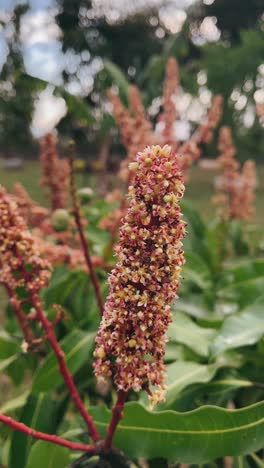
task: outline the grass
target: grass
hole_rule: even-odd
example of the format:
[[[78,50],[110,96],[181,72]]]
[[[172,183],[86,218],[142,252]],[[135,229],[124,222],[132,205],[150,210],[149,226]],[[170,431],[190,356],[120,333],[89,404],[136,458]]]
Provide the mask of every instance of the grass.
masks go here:
[[[191,176],[189,184],[187,185],[185,197],[193,203],[194,207],[198,209],[202,216],[206,218],[213,216],[215,209],[214,205],[210,201],[213,194],[213,178],[215,177],[216,173],[203,170],[198,167],[194,167],[191,172]],[[29,161],[31,162],[26,162],[24,168],[20,170],[10,170],[0,169],[0,183],[7,188],[7,190],[12,191],[13,184],[18,181],[22,183],[28,191],[34,200],[45,206],[47,203],[43,189],[39,186],[40,172],[40,167],[38,161]],[[256,202],[256,223],[260,225],[264,225],[264,219],[262,213],[262,209],[264,198],[264,164],[258,166],[257,170],[258,178],[258,186]],[[88,185],[91,183],[91,179],[90,175],[81,177],[81,185]]]

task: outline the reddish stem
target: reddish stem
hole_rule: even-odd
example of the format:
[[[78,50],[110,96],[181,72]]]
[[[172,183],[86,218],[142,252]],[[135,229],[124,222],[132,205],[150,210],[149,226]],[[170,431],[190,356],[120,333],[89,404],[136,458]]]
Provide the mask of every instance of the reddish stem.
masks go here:
[[[3,283],[6,289],[10,299],[10,303],[15,313],[21,329],[23,333],[24,337],[26,341],[29,345],[33,340],[34,339],[33,334],[28,324],[26,317],[21,308],[21,303],[16,297],[14,292],[10,286],[4,283]]]
[[[32,304],[36,311],[38,320],[42,325],[46,333],[46,337],[50,344],[55,354],[58,361],[59,366],[59,370],[63,378],[71,396],[76,406],[88,427],[91,438],[95,442],[99,440],[100,436],[95,426],[92,418],[87,412],[82,401],[81,400],[72,376],[69,371],[66,363],[64,354],[57,341],[57,339],[53,329],[53,326],[46,317],[43,312],[41,302],[39,298],[36,294],[32,293],[31,296],[31,300]]]
[[[71,193],[73,205],[73,213],[76,225],[79,235],[82,248],[87,266],[91,279],[94,289],[95,293],[101,316],[103,315],[104,309],[104,304],[101,292],[100,284],[96,275],[92,261],[89,244],[87,239],[84,233],[82,219],[80,211],[80,205],[76,193],[76,189],[74,181],[74,176],[73,159],[74,158],[70,157],[70,165],[71,169],[70,174],[70,179]]]
[[[36,439],[43,440],[49,442],[66,447],[72,450],[87,452],[95,452],[96,450],[95,446],[71,442],[61,438],[59,436],[46,434],[47,433],[40,432],[29,427],[22,423],[16,421],[10,417],[0,414],[0,422],[8,426],[12,429],[23,433]]]
[[[110,450],[112,445],[113,438],[115,434],[118,425],[120,421],[123,417],[123,413],[125,401],[126,400],[127,392],[121,391],[119,391],[117,395],[117,401],[115,405],[112,409],[112,418],[108,427],[107,431],[107,435],[104,443],[104,447],[106,450]]]
[[[94,442],[98,441],[100,438],[92,418],[86,410],[76,387],[72,376],[68,369],[63,352],[59,345],[53,328],[53,324],[47,319],[43,311],[42,303],[38,295],[33,290],[28,290],[31,303],[35,310],[37,319],[45,331],[45,337],[49,342],[56,356],[59,366],[59,370],[64,380],[73,401],[79,412],[87,425],[91,437]],[[26,285],[27,283],[29,274],[26,270],[24,263],[16,247],[15,250],[15,254],[17,258],[21,259],[21,270]]]

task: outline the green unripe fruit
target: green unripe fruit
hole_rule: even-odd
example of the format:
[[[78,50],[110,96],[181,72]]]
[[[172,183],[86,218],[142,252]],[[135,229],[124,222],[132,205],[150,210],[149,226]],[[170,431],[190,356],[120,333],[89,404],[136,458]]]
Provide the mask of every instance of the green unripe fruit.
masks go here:
[[[86,203],[90,201],[94,194],[94,192],[92,188],[88,187],[86,187],[79,189],[77,192],[77,194],[81,202],[82,203]]]
[[[51,224],[55,231],[60,232],[67,230],[70,220],[70,216],[67,210],[63,209],[58,209],[54,211],[51,217]]]

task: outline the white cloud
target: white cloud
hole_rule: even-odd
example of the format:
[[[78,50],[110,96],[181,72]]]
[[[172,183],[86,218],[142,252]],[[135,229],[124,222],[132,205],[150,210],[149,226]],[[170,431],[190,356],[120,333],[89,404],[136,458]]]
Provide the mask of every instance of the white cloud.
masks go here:
[[[64,98],[54,96],[53,93],[54,88],[52,86],[48,86],[44,91],[40,93],[38,97],[35,101],[34,111],[32,121],[31,127],[31,131],[34,137],[39,138],[53,130],[57,125],[62,118],[66,115],[67,111],[67,107]]]
[[[0,72],[6,60],[9,50],[7,43],[2,33],[0,33]]]
[[[27,73],[31,75],[50,82],[58,84],[62,82],[61,73],[64,67],[64,59],[63,54],[61,50],[61,44],[55,40],[54,42],[44,43],[35,43],[34,45],[24,48],[24,62]]]

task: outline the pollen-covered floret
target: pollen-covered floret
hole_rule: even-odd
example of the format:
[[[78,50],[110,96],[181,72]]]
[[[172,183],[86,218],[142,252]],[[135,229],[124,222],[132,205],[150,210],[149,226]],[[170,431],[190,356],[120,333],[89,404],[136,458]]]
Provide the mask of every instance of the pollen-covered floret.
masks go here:
[[[29,291],[34,292],[38,292],[47,285],[50,277],[51,266],[48,261],[40,257],[40,255],[32,236],[20,215],[16,204],[10,196],[6,192],[4,188],[0,186],[0,262],[1,282],[5,284],[10,288],[14,290],[18,287],[24,287]]]
[[[94,369],[97,377],[112,376],[118,389],[123,391],[145,389],[151,394],[151,387],[158,387],[151,398],[156,403],[164,399],[165,389],[165,367],[163,361],[165,350],[167,328],[172,320],[170,309],[172,301],[176,298],[182,266],[184,259],[181,240],[185,234],[186,223],[182,221],[179,201],[185,191],[176,156],[167,145],[162,148],[158,146],[147,147],[143,152],[138,154],[135,162],[129,166],[134,173],[133,184],[128,188],[129,207],[121,228],[119,242],[116,248],[118,262],[109,279],[110,289],[96,342]]]

